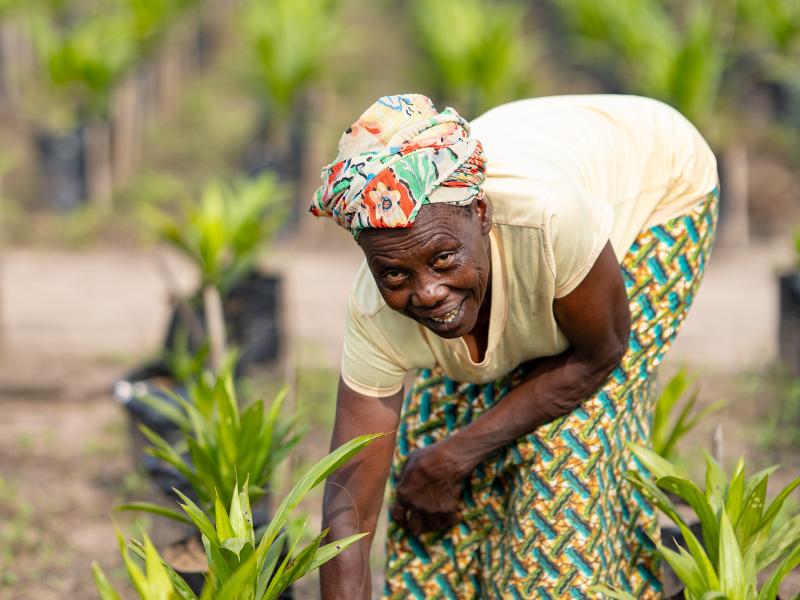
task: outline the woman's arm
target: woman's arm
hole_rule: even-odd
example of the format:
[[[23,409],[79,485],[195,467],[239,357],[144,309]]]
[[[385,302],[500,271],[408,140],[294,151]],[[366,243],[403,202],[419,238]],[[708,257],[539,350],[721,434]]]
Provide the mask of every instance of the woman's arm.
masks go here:
[[[349,389],[340,378],[334,427],[331,443],[331,451],[358,435],[380,432],[393,432],[388,435],[378,438],[341,469],[330,476],[326,483],[323,502],[323,528],[331,528],[328,537],[330,541],[367,531],[371,534],[320,568],[321,600],[368,600],[371,596],[371,576],[369,566],[369,553],[383,498],[385,485],[391,463],[402,400],[402,391],[388,397],[380,398],[365,396]]]
[[[430,517],[453,512],[458,508],[462,480],[488,455],[548,422],[571,412],[596,392],[626,352],[630,327],[630,316],[627,297],[619,265],[611,247],[608,243],[589,273],[577,288],[566,296],[555,301],[553,310],[560,327],[570,341],[570,348],[560,355],[537,360],[526,381],[512,390],[494,406],[470,424],[443,441],[411,454],[397,486],[397,504],[393,509],[393,517],[414,533],[439,527],[444,521]]]

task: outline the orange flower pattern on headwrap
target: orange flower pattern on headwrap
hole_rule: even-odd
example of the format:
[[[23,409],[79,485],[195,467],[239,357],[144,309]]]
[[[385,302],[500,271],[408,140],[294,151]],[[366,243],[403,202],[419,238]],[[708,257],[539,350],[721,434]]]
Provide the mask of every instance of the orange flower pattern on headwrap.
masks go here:
[[[329,216],[355,236],[364,228],[411,227],[422,204],[441,202],[458,205],[468,205],[480,194],[485,175],[486,160],[480,142],[469,137],[469,124],[450,107],[438,113],[429,97],[416,94],[383,96],[364,112],[358,120],[340,138],[337,159],[324,168],[321,175],[323,184],[315,193],[310,209],[315,216]]]

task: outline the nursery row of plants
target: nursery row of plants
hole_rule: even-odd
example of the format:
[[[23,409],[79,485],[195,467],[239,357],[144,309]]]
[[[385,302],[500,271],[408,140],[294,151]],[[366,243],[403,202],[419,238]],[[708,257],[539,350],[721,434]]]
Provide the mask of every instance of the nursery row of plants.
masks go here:
[[[266,407],[260,399],[240,406],[235,361],[230,355],[218,370],[206,367],[189,378],[184,394],[169,393],[170,401],[150,395],[142,399],[177,428],[181,435],[169,442],[142,424],[141,428],[149,442],[148,453],[172,467],[186,481],[185,491],[174,489],[178,508],[138,501],[120,506],[116,510],[145,511],[192,526],[205,555],[206,567],[199,571],[182,571],[169,564],[170,547],[159,551],[144,531],[140,539],[126,540],[118,533],[120,551],[131,583],[141,598],[148,600],[175,598],[291,598],[289,586],[370,533],[363,532],[325,544],[326,532],[310,533],[305,518],[296,514],[299,502],[317,486],[381,433],[353,439],[304,472],[289,493],[270,511],[270,488],[276,467],[290,455],[301,436],[295,418],[285,416],[283,392]],[[625,478],[672,522],[654,542],[660,556],[669,565],[675,589],[665,589],[665,597],[695,600],[775,600],[784,577],[800,564],[800,514],[789,514],[787,500],[800,484],[800,476],[768,498],[767,491],[775,466],[748,476],[743,458],[738,461],[731,476],[706,452],[704,483],[698,484],[685,472],[677,444],[705,417],[722,408],[719,402],[699,411],[696,391],[688,394],[691,383],[684,372],[678,372],[659,395],[653,426],[652,449],[634,446],[634,453],[641,469],[629,472]],[[98,565],[94,566],[96,584],[103,600],[120,598]],[[591,591],[609,598],[634,599],[627,591],[599,585]]]
[[[241,52],[242,82],[260,108],[260,118],[241,168],[251,174],[272,167],[295,184],[302,176],[311,114],[320,102],[310,93],[324,85],[346,99],[348,82],[360,71],[359,62],[373,36],[352,35],[353,15],[364,8],[347,0],[125,0],[64,2],[60,0],[5,0],[0,6],[0,37],[12,43],[0,43],[3,75],[0,87],[7,102],[26,97],[13,108],[32,123],[39,151],[47,204],[69,208],[89,197],[101,203],[110,201],[114,187],[131,176],[140,156],[148,115],[172,104],[182,82],[210,64],[218,46],[233,45]],[[386,3],[377,10],[397,13],[396,18],[378,23],[402,30],[412,50],[413,87],[454,106],[469,118],[498,103],[521,97],[577,89],[568,79],[578,73],[592,90],[643,94],[667,101],[695,122],[719,152],[726,200],[730,206],[746,206],[745,141],[733,124],[751,116],[781,125],[777,140],[795,139],[800,121],[800,9],[794,0],[724,0],[716,3],[649,0],[547,0],[531,6],[516,0],[444,0],[434,3],[417,0],[402,5]]]
[[[71,209],[86,200],[109,209],[115,188],[131,178],[144,152],[145,132],[159,115],[174,108],[185,82],[212,64],[218,47],[243,40],[246,57],[245,82],[263,112],[257,135],[257,155],[246,168],[253,173],[272,166],[291,180],[299,176],[297,161],[287,161],[287,155],[301,156],[304,137],[303,91],[318,74],[333,40],[336,3],[330,0],[256,2],[251,0],[125,0],[64,2],[60,0],[7,0],[0,4],[0,97],[11,114],[27,123],[37,150],[44,203],[54,208]]]

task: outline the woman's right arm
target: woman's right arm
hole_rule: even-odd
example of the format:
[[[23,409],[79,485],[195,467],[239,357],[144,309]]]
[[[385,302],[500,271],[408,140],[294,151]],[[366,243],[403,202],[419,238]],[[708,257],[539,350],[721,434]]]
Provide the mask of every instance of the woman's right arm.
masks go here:
[[[390,432],[368,446],[341,469],[330,476],[326,483],[323,502],[323,528],[330,528],[326,541],[331,541],[361,532],[369,532],[369,535],[320,568],[321,600],[369,600],[371,596],[371,575],[369,565],[369,553],[383,499],[385,486],[391,464],[403,395],[402,390],[391,396],[380,398],[363,395],[352,390],[339,380],[336,414],[331,443],[331,451],[358,435],[381,432]]]

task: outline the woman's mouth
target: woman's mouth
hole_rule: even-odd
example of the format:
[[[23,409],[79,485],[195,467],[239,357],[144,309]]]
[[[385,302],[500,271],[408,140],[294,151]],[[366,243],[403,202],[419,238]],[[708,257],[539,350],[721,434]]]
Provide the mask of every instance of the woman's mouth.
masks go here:
[[[463,301],[446,313],[440,316],[436,317],[426,317],[429,321],[437,325],[447,325],[451,324],[457,320],[462,311],[463,306],[464,302]]]
[[[456,317],[460,309],[460,305],[459,305],[441,317],[437,318],[433,317],[430,318],[435,322],[445,324],[452,322]]]

